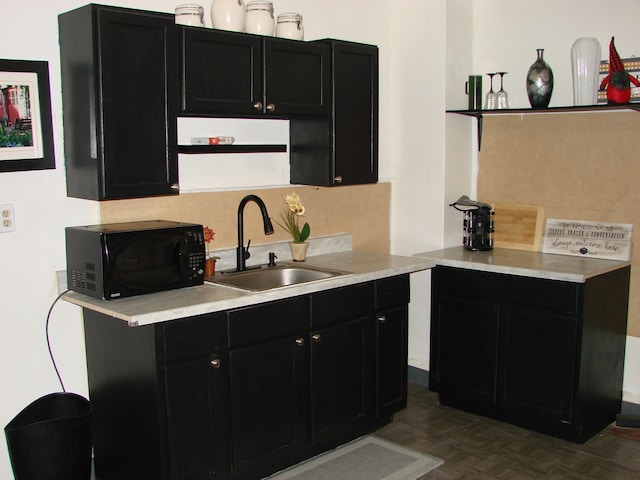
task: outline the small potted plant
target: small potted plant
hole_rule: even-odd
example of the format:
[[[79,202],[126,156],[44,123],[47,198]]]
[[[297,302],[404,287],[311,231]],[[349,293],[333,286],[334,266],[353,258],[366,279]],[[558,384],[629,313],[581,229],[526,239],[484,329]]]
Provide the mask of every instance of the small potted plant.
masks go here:
[[[204,226],[203,228],[204,238],[206,246],[205,265],[205,277],[209,277],[215,275],[215,270],[216,260],[221,257],[211,255],[209,251],[209,244],[213,241],[215,233],[210,227]]]
[[[309,224],[305,222],[301,229],[300,226],[300,217],[304,216],[305,208],[302,204],[299,196],[295,192],[285,196],[284,200],[287,204],[287,208],[282,211],[280,215],[282,223],[275,221],[279,226],[288,232],[292,237],[293,241],[289,243],[291,250],[293,261],[304,261],[309,243],[306,241],[310,234],[310,229]]]

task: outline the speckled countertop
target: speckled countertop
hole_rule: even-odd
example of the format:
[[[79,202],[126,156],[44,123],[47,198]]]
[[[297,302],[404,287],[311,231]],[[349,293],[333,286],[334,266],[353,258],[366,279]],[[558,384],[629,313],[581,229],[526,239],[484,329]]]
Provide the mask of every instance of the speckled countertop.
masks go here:
[[[577,283],[583,283],[589,278],[630,265],[629,261],[619,261],[525,251],[500,248],[480,252],[468,251],[461,246],[417,254],[414,256],[432,261],[438,265],[457,267],[461,268],[547,279],[567,281]]]
[[[348,274],[323,280],[279,288],[263,292],[250,292],[234,288],[209,283],[199,286],[113,300],[100,300],[75,292],[69,292],[63,296],[65,301],[126,321],[131,326],[143,325],[257,304],[378,279],[432,268],[436,264],[427,258],[396,256],[356,251],[340,252],[308,257],[305,263],[311,266],[344,271]]]

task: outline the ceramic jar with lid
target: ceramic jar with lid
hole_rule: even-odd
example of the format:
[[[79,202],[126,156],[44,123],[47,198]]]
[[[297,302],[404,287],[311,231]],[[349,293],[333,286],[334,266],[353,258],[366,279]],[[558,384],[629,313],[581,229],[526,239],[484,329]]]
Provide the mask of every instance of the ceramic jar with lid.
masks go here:
[[[247,11],[245,21],[245,32],[247,33],[258,34],[268,36],[273,36],[275,27],[274,12],[272,1],[256,0],[252,0],[247,3]]]
[[[291,12],[281,14],[277,16],[276,36],[280,38],[286,38],[300,40],[304,40],[304,28],[302,22],[303,18],[301,14]]]
[[[204,10],[202,6],[197,4],[182,4],[175,7],[175,24],[182,25],[204,27]]]
[[[212,28],[240,32],[244,31],[244,27],[246,12],[245,4],[243,0],[212,0],[211,9]]]

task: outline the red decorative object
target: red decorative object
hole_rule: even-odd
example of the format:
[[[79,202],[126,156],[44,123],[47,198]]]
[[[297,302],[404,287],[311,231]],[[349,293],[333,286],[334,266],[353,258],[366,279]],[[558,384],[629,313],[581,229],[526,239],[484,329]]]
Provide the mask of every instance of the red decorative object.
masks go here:
[[[640,81],[625,70],[623,63],[619,56],[614,44],[614,37],[612,37],[610,42],[609,51],[610,55],[609,70],[609,74],[602,80],[600,87],[600,91],[606,88],[608,104],[620,104],[629,103],[631,92],[630,84],[633,83],[636,87],[640,87]]]
[[[207,226],[203,226],[204,239],[207,244],[209,244],[212,240],[213,242],[214,236],[215,234],[213,230]]]

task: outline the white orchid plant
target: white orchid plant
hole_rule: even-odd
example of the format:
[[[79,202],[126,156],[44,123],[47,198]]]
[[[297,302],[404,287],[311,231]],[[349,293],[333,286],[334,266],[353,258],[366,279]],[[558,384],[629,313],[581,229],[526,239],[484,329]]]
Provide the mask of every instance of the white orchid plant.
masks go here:
[[[305,222],[301,229],[300,226],[300,219],[305,213],[305,208],[302,203],[300,198],[294,191],[293,193],[285,196],[284,199],[288,207],[282,211],[280,216],[283,223],[275,221],[279,226],[288,232],[292,237],[294,243],[304,243],[310,234],[310,229],[309,224]]]

